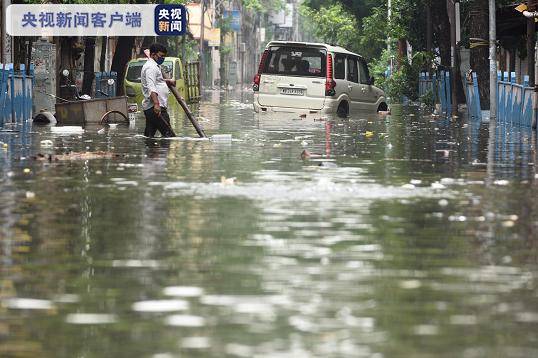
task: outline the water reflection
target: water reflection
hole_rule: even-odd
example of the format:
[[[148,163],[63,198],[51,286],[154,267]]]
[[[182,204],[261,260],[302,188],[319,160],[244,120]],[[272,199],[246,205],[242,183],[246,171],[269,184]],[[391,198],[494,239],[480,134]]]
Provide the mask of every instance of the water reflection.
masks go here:
[[[235,141],[225,144],[208,141],[145,139],[135,135],[144,129],[140,117],[135,128],[121,127],[98,134],[99,128],[86,128],[83,134],[53,135],[48,128],[32,128],[35,133],[24,139],[2,132],[8,147],[1,160],[0,219],[0,337],[1,356],[176,356],[301,357],[484,356],[525,357],[537,355],[537,229],[532,139],[529,133],[513,137],[514,146],[499,151],[493,180],[487,181],[486,160],[487,135],[485,125],[431,116],[416,107],[391,117],[361,112],[347,119],[329,117],[305,118],[292,115],[254,115],[249,105],[231,93],[216,92],[196,110],[208,134],[231,133]],[[46,154],[93,151],[113,152],[119,156],[49,162],[34,159],[44,138],[54,141]],[[186,119],[176,112],[172,123],[182,137],[196,134]]]

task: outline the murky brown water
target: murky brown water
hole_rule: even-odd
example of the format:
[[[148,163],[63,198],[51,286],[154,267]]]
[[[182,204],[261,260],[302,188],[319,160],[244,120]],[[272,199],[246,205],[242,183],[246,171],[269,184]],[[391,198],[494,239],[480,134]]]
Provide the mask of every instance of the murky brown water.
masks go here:
[[[475,124],[423,116],[416,109],[388,117],[360,114],[349,119],[301,120],[293,116],[253,116],[248,95],[241,97],[214,92],[200,106],[201,121],[208,134],[233,133],[234,142],[144,139],[137,135],[144,129],[141,118],[133,128],[119,126],[99,135],[97,126],[78,134],[52,134],[50,127],[30,128],[33,134],[1,133],[0,139],[7,144],[0,157],[0,357],[538,357],[538,316],[537,213],[534,142],[528,131],[500,128],[497,136],[509,144],[496,146],[495,165],[487,166],[487,133]],[[38,154],[61,154],[71,151],[113,152],[119,156],[111,158],[43,161],[32,158]],[[173,125],[181,135],[195,135],[187,121],[178,117]],[[42,140],[52,140],[53,148],[43,148]],[[311,157],[300,159],[305,148]]]

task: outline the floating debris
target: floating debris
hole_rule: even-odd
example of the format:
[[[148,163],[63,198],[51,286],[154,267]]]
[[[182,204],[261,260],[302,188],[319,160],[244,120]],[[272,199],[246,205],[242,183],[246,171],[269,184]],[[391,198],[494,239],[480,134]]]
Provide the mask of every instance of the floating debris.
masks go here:
[[[181,344],[182,348],[195,349],[205,349],[210,348],[210,342],[209,338],[205,337],[187,337],[182,339]]]
[[[446,185],[450,185],[455,184],[456,180],[453,178],[442,178],[440,181],[440,183]]]
[[[50,140],[43,140],[40,142],[40,146],[44,148],[49,148],[53,146],[53,142]]]
[[[203,327],[206,323],[204,318],[200,316],[186,315],[174,315],[166,318],[165,323],[172,326],[189,327]]]
[[[148,301],[143,301],[135,302],[132,306],[132,310],[139,312],[151,312],[155,313],[162,312],[170,312],[187,310],[189,308],[189,304],[187,301],[179,300],[150,300]]]
[[[84,129],[80,126],[58,126],[54,127],[51,127],[51,132],[58,134],[79,134],[84,132]]]
[[[216,142],[231,142],[232,140],[232,135],[230,134],[218,134],[211,136],[210,140]]]
[[[31,158],[38,161],[50,161],[48,162],[57,161],[70,161],[81,160],[104,159],[110,159],[123,157],[124,155],[119,154],[110,152],[102,151],[98,151],[94,152],[70,152],[66,154],[51,155],[47,155],[39,153]]]
[[[221,184],[226,185],[234,185],[235,183],[236,178],[235,177],[229,178],[227,178],[223,176],[221,176]]]
[[[336,164],[332,162],[322,162],[317,166],[325,168],[336,168],[338,167],[337,164]]]
[[[88,325],[95,324],[109,324],[117,322],[117,318],[115,315],[111,314],[84,313],[75,313],[73,314],[68,314],[66,318],[66,322],[72,324]]]
[[[51,301],[47,300],[27,298],[12,298],[1,301],[1,306],[11,309],[32,310],[47,310],[54,309],[54,306]]]
[[[193,297],[196,297],[201,296],[204,292],[202,288],[193,286],[169,286],[171,287],[166,287],[163,292],[165,296]]]

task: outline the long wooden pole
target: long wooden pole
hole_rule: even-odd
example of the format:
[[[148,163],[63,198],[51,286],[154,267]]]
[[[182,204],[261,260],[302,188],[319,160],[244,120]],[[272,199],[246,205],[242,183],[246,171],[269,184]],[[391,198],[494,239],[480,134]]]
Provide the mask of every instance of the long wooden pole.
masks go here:
[[[176,87],[170,86],[168,87],[178,102],[185,112],[190,121],[201,138],[207,138],[207,136],[194,117],[192,113],[188,107],[186,103],[179,93]]]

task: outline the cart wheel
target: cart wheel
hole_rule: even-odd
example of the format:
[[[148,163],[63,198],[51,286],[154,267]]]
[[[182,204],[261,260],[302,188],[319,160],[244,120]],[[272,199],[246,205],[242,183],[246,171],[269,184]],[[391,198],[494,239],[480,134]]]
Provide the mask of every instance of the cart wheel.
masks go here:
[[[129,124],[129,120],[127,116],[123,113],[114,109],[103,114],[100,121],[101,125],[112,123],[125,122],[123,123]],[[119,121],[115,120],[115,114],[119,114],[123,119],[123,121]],[[112,119],[110,115],[114,115],[112,117]]]

